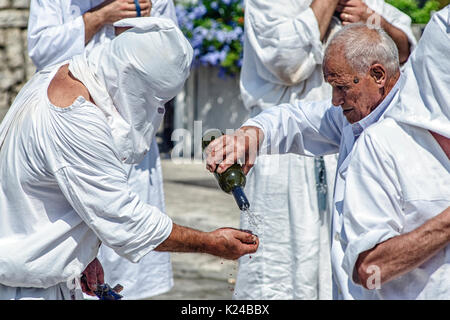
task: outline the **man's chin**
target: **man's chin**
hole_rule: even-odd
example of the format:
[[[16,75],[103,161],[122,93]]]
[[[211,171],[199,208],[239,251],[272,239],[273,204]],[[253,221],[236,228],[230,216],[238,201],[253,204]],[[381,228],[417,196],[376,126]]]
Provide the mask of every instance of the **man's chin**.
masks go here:
[[[353,123],[357,122],[357,119],[356,121],[354,115],[352,111],[354,110],[352,109],[348,109],[350,110],[343,110],[343,113],[349,123]]]

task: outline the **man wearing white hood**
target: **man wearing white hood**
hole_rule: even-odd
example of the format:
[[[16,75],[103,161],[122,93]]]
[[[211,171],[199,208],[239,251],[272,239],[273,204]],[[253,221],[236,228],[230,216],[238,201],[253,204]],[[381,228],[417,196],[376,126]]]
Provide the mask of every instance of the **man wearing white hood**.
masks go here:
[[[0,126],[0,274],[0,299],[40,298],[49,299],[66,299],[79,296],[79,290],[72,291],[70,286],[95,259],[100,243],[110,246],[115,252],[135,263],[152,250],[188,252],[205,252],[233,260],[257,249],[259,239],[248,233],[230,228],[224,228],[209,232],[203,232],[173,224],[170,218],[158,209],[143,202],[130,188],[123,163],[138,163],[149,149],[152,136],[159,126],[164,113],[164,103],[175,96],[181,89],[189,73],[192,57],[192,48],[179,29],[170,20],[154,18],[137,18],[118,21],[117,27],[133,27],[110,42],[97,47],[88,57],[79,54],[68,62],[40,70],[21,90]],[[96,284],[95,280],[85,291],[91,294]]]
[[[30,15],[28,25],[28,53],[38,70],[63,61],[83,52],[88,55],[97,46],[114,38],[117,30],[112,24],[125,17],[147,16],[171,19],[177,26],[175,8],[172,0],[139,0],[137,5],[131,0],[117,0],[113,1],[95,0],[48,0],[42,1],[32,0],[30,4]],[[121,283],[124,288],[122,292],[125,299],[139,299],[148,298],[169,291],[173,286],[173,274],[169,252],[150,252],[138,264],[134,264],[116,254],[112,249],[106,246],[100,246],[98,257],[105,271],[105,280],[109,283]],[[140,199],[164,212],[165,207],[162,170],[158,146],[154,135],[150,150],[139,164],[125,164],[128,175],[129,184],[134,192],[138,194]]]
[[[353,151],[353,157],[347,171],[344,209],[344,229],[348,240],[343,265],[352,280],[364,287],[363,299],[450,299],[450,61],[447,56],[450,51],[450,5],[433,15],[405,69],[406,81],[400,89],[399,100],[386,114],[386,118],[370,128],[361,135]]]

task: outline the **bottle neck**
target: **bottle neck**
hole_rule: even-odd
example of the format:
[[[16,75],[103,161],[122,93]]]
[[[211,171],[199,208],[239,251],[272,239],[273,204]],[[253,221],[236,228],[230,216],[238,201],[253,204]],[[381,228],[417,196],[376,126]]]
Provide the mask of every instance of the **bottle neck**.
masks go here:
[[[231,191],[240,210],[244,211],[249,209],[250,207],[249,201],[248,200],[244,192],[242,187],[238,186],[234,186]]]

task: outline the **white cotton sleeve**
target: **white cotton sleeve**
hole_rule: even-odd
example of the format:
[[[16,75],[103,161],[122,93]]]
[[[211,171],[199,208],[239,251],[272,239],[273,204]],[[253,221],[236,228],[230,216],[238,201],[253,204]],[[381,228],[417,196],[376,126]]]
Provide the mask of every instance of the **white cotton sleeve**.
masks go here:
[[[55,133],[55,143],[59,162],[54,173],[56,179],[64,195],[74,209],[104,244],[110,247],[118,254],[133,262],[137,261],[168,238],[172,230],[172,220],[157,208],[141,201],[137,195],[130,190],[124,168],[119,160],[109,128],[103,115],[98,108],[91,105],[77,108],[66,112],[62,111],[57,114],[58,120],[53,122]]]
[[[318,102],[298,102],[294,104],[284,104],[267,109],[256,116],[246,121],[242,126],[254,126],[260,128],[264,134],[264,138],[260,150],[260,154],[277,154],[294,153],[309,156],[316,156],[336,153],[339,151],[339,147],[342,134],[342,113],[338,108],[333,107],[330,100],[326,100]]]
[[[352,280],[353,278],[354,268],[359,255],[363,252],[371,249],[380,243],[400,234],[405,223],[402,211],[402,199],[400,187],[396,179],[396,170],[388,154],[384,152],[383,145],[376,142],[371,135],[364,132],[359,138],[352,152],[352,159],[346,173],[343,213],[343,229],[341,234],[345,236],[347,243],[342,266]]]
[[[306,7],[300,13],[303,4],[284,0],[279,1],[267,0],[248,0],[245,7],[246,13],[245,27],[248,40],[260,62],[266,68],[258,68],[258,63],[256,71],[263,79],[286,86],[292,86],[308,79],[317,66],[322,64],[323,52],[323,46],[320,40],[319,26],[311,7]],[[265,74],[267,68],[274,79]]]
[[[32,0],[30,6],[30,11],[27,34],[28,40],[28,54],[39,71],[40,70],[51,65],[67,60],[73,56],[82,53],[85,47],[85,33],[83,17],[81,15],[75,18],[64,21],[61,1],[42,1]]]

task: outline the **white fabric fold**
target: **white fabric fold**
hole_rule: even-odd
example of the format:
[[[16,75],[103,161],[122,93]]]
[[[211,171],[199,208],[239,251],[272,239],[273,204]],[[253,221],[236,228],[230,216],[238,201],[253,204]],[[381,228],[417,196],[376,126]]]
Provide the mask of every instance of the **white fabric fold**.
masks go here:
[[[406,81],[401,90],[398,102],[390,111],[386,116],[394,119],[398,122],[426,129],[440,134],[450,139],[450,60],[448,56],[450,49],[450,29],[449,25],[450,17],[450,5],[444,9],[434,14],[424,31],[417,48],[412,54],[404,70]],[[419,45],[423,43],[427,45]]]

